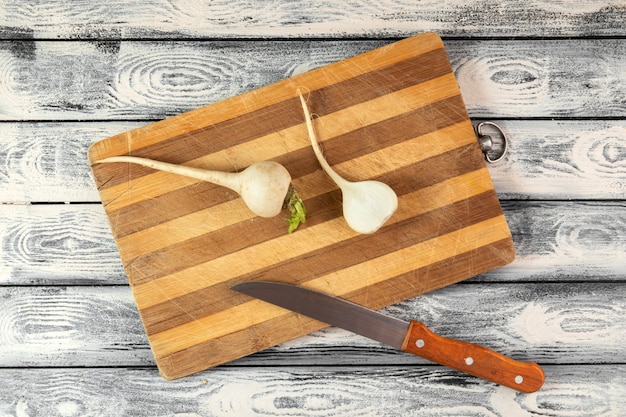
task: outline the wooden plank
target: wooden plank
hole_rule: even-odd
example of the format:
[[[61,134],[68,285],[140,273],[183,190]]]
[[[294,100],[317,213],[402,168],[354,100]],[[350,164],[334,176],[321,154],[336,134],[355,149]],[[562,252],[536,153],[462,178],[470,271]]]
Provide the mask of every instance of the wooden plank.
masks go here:
[[[516,117],[520,118],[543,117],[625,117],[626,107],[626,40],[585,41],[587,40],[540,41],[462,42],[449,47],[452,64],[471,117]],[[621,57],[599,50],[612,47]],[[597,90],[611,90],[608,96]],[[597,113],[592,109],[602,107],[602,112]]]
[[[0,205],[0,285],[81,284],[97,285],[102,284],[127,284],[117,249],[110,232],[103,209],[100,205]]]
[[[626,359],[623,347],[626,342],[626,288],[620,283],[535,283],[499,285],[471,283],[451,286],[386,308],[388,314],[405,319],[418,319],[440,334],[488,346],[518,359],[536,361],[542,364],[592,364],[601,362],[609,356],[615,363],[623,363]],[[129,287],[0,287],[0,367],[146,366],[154,363]],[[276,346],[263,352],[232,363],[226,366],[347,365],[357,363],[363,365],[412,365],[429,363],[424,360],[340,329],[330,328]]]
[[[153,365],[153,359],[134,302],[127,286],[113,287],[39,287],[0,287],[0,367],[97,366]]]
[[[138,122],[94,122],[86,123],[74,122],[59,123],[51,122],[35,123],[12,122],[0,124],[0,203],[57,202],[100,202],[87,158],[87,150],[90,145],[106,137],[139,127],[144,123]]]
[[[626,173],[622,160],[626,138],[626,122],[619,120],[497,120],[498,124],[506,131],[510,141],[509,153],[502,162],[488,167],[500,199],[554,199],[558,200],[601,199],[626,199]],[[100,201],[86,158],[86,149],[98,140],[143,126],[148,122],[114,122],[50,122],[32,123],[16,122],[0,123],[0,182],[1,202],[44,202],[48,201],[93,202]],[[494,140],[499,141],[498,136],[494,134]]]
[[[617,201],[600,204],[593,202],[548,202],[504,203],[504,209],[513,233],[517,256],[516,261],[496,272],[486,274],[484,278],[497,281],[508,280],[556,281],[572,279],[582,281],[622,280],[626,272],[626,259],[622,256],[626,248],[626,222],[624,216],[625,205],[623,201]]]
[[[0,80],[0,120],[17,120],[108,119],[158,119],[177,114],[257,88],[291,76],[297,73],[373,49],[389,42],[375,41],[353,42],[330,41],[284,43],[268,41],[252,42],[147,41],[143,42],[100,41],[82,42],[14,41],[0,43]]]
[[[623,281],[626,276],[626,267],[623,261],[626,231],[623,215],[626,205],[622,202],[576,202],[504,201],[502,205],[516,248],[516,259],[512,264],[486,273],[475,279],[479,281],[501,282],[514,281]],[[119,285],[127,282],[104,212],[100,206],[88,205],[42,205],[22,206],[0,205],[0,234],[3,250],[0,254],[0,285]]]
[[[86,42],[9,41],[0,44],[0,120],[61,120],[108,119],[143,120],[160,119],[215,102],[384,45],[390,41],[212,41],[160,42],[154,41]],[[625,39],[573,39],[560,41],[528,40],[497,40],[485,42],[446,41],[446,47],[470,114],[474,117],[623,117],[626,111],[625,87],[626,43]]]
[[[626,120],[607,121],[603,120],[551,121],[531,120],[498,120],[497,124],[503,128],[510,140],[508,154],[502,162],[490,166],[490,172],[500,199],[570,200],[575,199],[626,199],[626,167],[624,163],[626,152]],[[498,133],[494,132],[494,141],[500,140]]]
[[[570,417],[617,416],[626,414],[626,404],[623,400],[626,393],[626,367],[622,365],[571,366],[546,366],[546,382],[541,391],[527,395],[439,367],[364,367],[264,368],[218,369],[203,375],[169,383],[159,379],[155,371],[150,369],[0,369],[0,379],[11,382],[0,391],[0,412],[6,415],[28,416],[36,411],[38,415],[95,415],[105,416],[206,415],[208,409],[212,416],[315,416],[339,414],[346,417],[368,415],[393,416],[418,414],[425,417],[448,415],[509,417],[513,415],[566,415]]]
[[[262,1],[216,2],[199,5],[193,2],[174,2],[167,0],[154,0],[141,5],[126,2],[112,1],[94,7],[93,2],[76,0],[70,4],[59,0],[48,0],[37,7],[24,7],[20,0],[3,1],[4,19],[0,21],[0,38],[28,37],[33,38],[107,39],[130,38],[167,38],[300,37],[406,37],[425,30],[434,31],[446,36],[542,36],[582,36],[623,35],[623,23],[626,19],[626,14],[622,1],[609,0],[578,2],[566,5],[547,1],[510,1],[495,5],[487,5],[478,1],[449,0],[437,2],[382,2],[371,0],[341,3],[329,1],[313,2],[302,0],[281,4],[266,0]]]

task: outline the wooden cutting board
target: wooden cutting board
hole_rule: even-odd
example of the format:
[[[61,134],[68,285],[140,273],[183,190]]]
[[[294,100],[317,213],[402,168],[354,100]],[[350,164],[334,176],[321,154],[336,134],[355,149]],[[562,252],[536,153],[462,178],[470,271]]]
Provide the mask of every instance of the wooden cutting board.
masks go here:
[[[201,108],[100,141],[88,150],[91,163],[104,157],[128,154],[187,165],[231,171],[240,170],[259,160],[275,160],[287,166],[308,210],[308,221],[292,234],[287,233],[286,213],[270,220],[253,216],[234,192],[205,183],[129,164],[96,164],[91,167],[158,367],[165,378],[174,379],[239,358],[319,329],[323,324],[229,290],[237,282],[260,279],[290,282],[328,292],[377,309],[462,280],[509,263],[515,257],[511,237],[441,40],[436,34],[424,34]],[[347,227],[341,214],[341,193],[321,170],[309,143],[303,114],[296,90],[310,91],[308,101],[328,163],[349,180],[379,179],[392,187],[400,197],[398,210],[381,230],[371,235],[359,235]]]

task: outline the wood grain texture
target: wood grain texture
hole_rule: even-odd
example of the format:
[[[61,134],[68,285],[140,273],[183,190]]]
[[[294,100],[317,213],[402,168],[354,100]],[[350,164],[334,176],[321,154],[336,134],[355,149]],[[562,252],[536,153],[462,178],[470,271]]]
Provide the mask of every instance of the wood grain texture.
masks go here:
[[[499,198],[504,200],[511,199],[555,200],[572,199],[613,200],[626,198],[626,120],[608,121],[603,120],[579,121],[511,121],[503,120],[498,122],[509,138],[510,149],[505,161],[489,166]],[[493,132],[495,142],[501,140],[497,132]]]
[[[117,248],[111,237],[103,207],[95,205],[82,206],[76,205],[0,205],[0,285],[22,285],[59,284],[63,282],[78,284],[122,284],[127,282],[123,275],[123,271]]]
[[[603,40],[597,44],[581,44],[576,41],[548,41],[539,43],[531,42],[504,41],[498,45],[487,43],[471,42],[459,44],[459,49],[453,49],[456,54],[450,58],[464,95],[464,99],[472,117],[516,117],[523,118],[536,117],[591,116],[594,108],[603,108],[598,117],[623,117],[626,113],[626,88],[623,81],[626,77],[626,43],[623,39],[615,40]],[[600,44],[623,55],[615,61],[612,57],[597,52]],[[601,86],[613,95],[609,105],[594,90]],[[502,108],[507,109],[511,103],[517,103],[513,112],[496,110]],[[590,69],[595,72],[598,76],[591,76]],[[567,91],[560,87],[567,84]],[[554,53],[555,48],[562,52]]]
[[[234,41],[196,42],[152,42],[102,41],[80,42],[13,41],[0,43],[0,117],[5,120],[19,120],[31,118],[42,120],[97,118],[120,119],[158,119],[177,114],[275,82],[301,72],[373,49],[389,42],[371,41],[353,43],[334,42],[334,48],[326,42],[298,41],[294,44],[268,41],[258,42]]]
[[[217,369],[208,374],[173,382],[161,381],[155,371],[140,369],[60,369],[0,370],[0,379],[14,381],[0,392],[0,413],[20,416],[43,415],[152,416],[156,415],[267,416],[326,416],[330,415],[355,416],[374,415],[383,417],[416,414],[427,417],[447,415],[509,417],[513,414],[534,416],[547,415],[577,417],[613,417],[626,413],[624,400],[626,367],[622,365],[546,367],[547,380],[542,391],[528,395],[520,395],[511,390],[439,367],[316,367]]]
[[[85,156],[90,145],[103,138],[139,127],[141,123],[125,122],[57,123],[53,122],[33,123],[0,123],[0,190],[0,203],[57,202],[55,203],[99,201],[99,196],[95,187],[88,161]]]
[[[98,142],[89,148],[90,161],[127,153],[159,160],[235,171],[260,160],[271,159],[285,164],[308,209],[308,222],[292,235],[286,235],[284,220],[253,217],[240,200],[219,187],[127,164],[95,164],[92,168],[157,364],[166,378],[176,378],[238,358],[319,328],[319,323],[305,322],[300,317],[228,290],[233,283],[266,277],[309,286],[377,308],[459,281],[510,262],[514,256],[510,235],[439,37],[432,34],[411,38],[240,96]],[[300,87],[310,92],[308,98],[326,156],[341,175],[352,180],[379,179],[393,188],[399,196],[399,209],[382,230],[372,235],[359,235],[347,227],[341,215],[339,189],[327,179],[313,155],[304,125],[303,114],[294,94]],[[490,257],[478,258],[480,252],[492,253]],[[234,344],[233,339],[249,341]]]
[[[446,36],[596,36],[624,33],[623,22],[626,18],[626,10],[622,1],[609,0],[566,3],[535,0],[529,1],[490,2],[449,0],[443,1],[383,1],[364,0],[345,2],[299,0],[291,2],[255,1],[216,1],[198,4],[192,1],[154,0],[140,5],[117,0],[97,5],[85,0],[73,1],[71,5],[60,0],[49,0],[38,6],[26,6],[18,0],[3,1],[4,15],[0,15],[0,38],[74,38],[109,39],[128,38],[267,37],[406,37],[422,31],[434,31]]]
[[[598,364],[608,355],[617,363],[625,362],[626,356],[623,346],[626,341],[626,290],[621,283],[537,283],[497,285],[489,283],[465,283],[447,287],[385,308],[386,313],[406,320],[419,319],[440,335],[484,345],[519,360],[539,362],[543,364]],[[154,361],[129,288],[125,287],[34,287],[0,288],[0,367],[135,366],[154,366]],[[273,347],[225,366],[262,366],[369,365],[425,365],[428,361],[337,328],[327,328]],[[213,371],[209,370],[198,375],[209,377]]]
[[[626,251],[626,224],[624,216],[625,205],[622,201],[601,204],[590,202],[530,202],[526,204],[505,204],[505,211],[508,220],[514,227],[514,238],[516,250],[519,255],[515,262],[500,270],[493,278],[497,279],[550,281],[568,279],[598,281],[615,279],[622,280],[626,275],[626,260],[623,255]]]
[[[626,123],[620,120],[499,120],[498,124],[504,129],[510,139],[510,152],[502,162],[488,167],[500,199],[544,200],[623,199],[626,195],[625,143]],[[88,202],[100,202],[100,197],[95,186],[88,162],[84,157],[87,147],[104,138],[146,125],[149,122],[112,122],[21,123],[13,122],[0,124],[0,184],[2,202],[43,202],[47,201]],[[493,134],[496,142],[500,139],[496,132],[488,132]],[[482,120],[474,120],[475,125]]]
[[[13,367],[84,366],[153,365],[152,355],[140,322],[136,306],[127,287],[62,287],[0,288],[0,367]]]
[[[625,281],[626,271],[622,256],[626,250],[626,229],[623,216],[626,206],[623,202],[502,201],[503,211],[510,229],[516,249],[516,259],[508,266],[484,273],[474,280],[498,283],[521,280],[540,282],[563,281]],[[90,205],[0,205],[0,234],[2,241],[0,256],[0,285],[118,285],[127,283],[117,249],[109,228],[105,214],[101,207]]]
[[[148,120],[168,117],[279,81],[297,74],[391,43],[391,41],[208,41],[170,42],[160,41],[79,42],[13,41],[0,43],[0,120],[50,120],[103,119]],[[574,39],[561,41],[523,40],[501,40],[486,42],[448,40],[445,44],[470,115],[474,117],[500,118],[559,117],[622,117],[626,112],[626,93],[623,81],[626,77],[626,41],[622,39]]]

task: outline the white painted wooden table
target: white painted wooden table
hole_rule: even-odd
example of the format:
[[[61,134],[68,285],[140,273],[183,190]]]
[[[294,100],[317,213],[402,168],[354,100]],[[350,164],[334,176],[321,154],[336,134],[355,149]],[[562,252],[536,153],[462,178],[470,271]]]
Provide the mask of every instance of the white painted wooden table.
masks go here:
[[[118,1],[1,0],[0,15],[0,416],[508,416],[626,416],[626,12],[625,1],[379,1],[201,1],[185,0]],[[548,380],[541,391],[526,395],[463,375],[333,328],[179,381],[165,382],[156,369],[87,164],[86,149],[96,140],[174,115],[427,30],[442,35],[472,119],[497,121],[509,134],[512,148],[504,161],[490,168],[516,243],[518,258],[510,266],[386,309],[402,318],[419,318],[441,334],[471,340],[523,360],[535,360],[544,366]]]

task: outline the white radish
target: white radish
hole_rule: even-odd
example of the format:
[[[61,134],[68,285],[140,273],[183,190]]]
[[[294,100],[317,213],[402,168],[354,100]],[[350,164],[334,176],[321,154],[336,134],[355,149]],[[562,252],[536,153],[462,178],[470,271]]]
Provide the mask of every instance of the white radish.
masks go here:
[[[96,161],[96,163],[112,163],[116,162],[137,164],[157,170],[193,178],[226,187],[238,193],[244,202],[253,213],[262,217],[274,217],[280,213],[285,203],[291,183],[291,176],[285,167],[275,161],[264,161],[255,163],[240,172],[225,172],[198,168],[174,164],[133,156],[115,156]]]
[[[388,185],[379,181],[372,180],[353,182],[346,180],[333,170],[323,155],[313,127],[309,110],[302,93],[298,90],[307,125],[308,133],[314,152],[322,168],[326,173],[339,187],[342,193],[342,205],[343,215],[347,223],[354,231],[364,234],[374,233],[389,219],[396,210],[398,205],[397,195]]]

